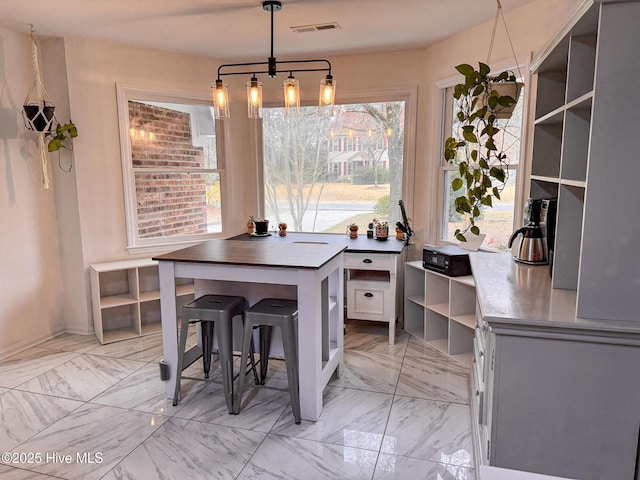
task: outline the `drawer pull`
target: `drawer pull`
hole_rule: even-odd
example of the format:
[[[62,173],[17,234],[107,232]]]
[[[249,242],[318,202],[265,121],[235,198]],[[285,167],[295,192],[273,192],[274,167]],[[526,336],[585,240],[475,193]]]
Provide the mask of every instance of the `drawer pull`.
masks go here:
[[[364,294],[365,297],[369,297],[369,298],[374,296],[373,293],[368,292]]]
[[[368,264],[370,264],[374,262],[370,259],[368,258],[364,258],[362,262]]]

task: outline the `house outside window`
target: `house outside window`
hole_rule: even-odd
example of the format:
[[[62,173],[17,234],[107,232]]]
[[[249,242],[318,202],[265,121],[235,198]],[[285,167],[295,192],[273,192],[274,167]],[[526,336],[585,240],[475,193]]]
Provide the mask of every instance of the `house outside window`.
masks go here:
[[[284,221],[290,231],[345,233],[347,224],[357,223],[363,233],[374,218],[388,220],[392,226],[401,218],[398,202],[406,193],[406,168],[413,168],[412,161],[407,166],[405,151],[406,100],[364,102],[336,105],[333,118],[325,118],[317,116],[317,107],[301,107],[300,115],[287,117],[283,108],[263,108],[263,185],[264,215],[274,224]],[[322,147],[329,137],[332,151]],[[379,137],[383,137],[384,149],[376,149],[381,141]],[[341,142],[344,148],[340,151],[334,147]]]
[[[217,142],[212,107],[204,100],[180,99],[158,95],[144,95],[119,89],[119,107],[123,111],[121,129],[122,156],[128,239],[128,247],[132,248],[200,240],[222,233],[222,187],[224,172],[220,167],[217,156]]]

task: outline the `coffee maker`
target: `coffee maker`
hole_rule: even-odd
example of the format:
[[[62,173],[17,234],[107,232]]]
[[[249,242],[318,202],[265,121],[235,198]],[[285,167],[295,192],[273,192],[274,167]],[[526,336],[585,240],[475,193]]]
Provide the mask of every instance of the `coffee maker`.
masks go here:
[[[515,240],[518,239],[514,255],[514,259],[519,262],[532,265],[544,265],[552,262],[555,238],[556,199],[529,199],[526,203],[524,213],[525,226],[515,231],[509,240],[507,247],[511,248]]]

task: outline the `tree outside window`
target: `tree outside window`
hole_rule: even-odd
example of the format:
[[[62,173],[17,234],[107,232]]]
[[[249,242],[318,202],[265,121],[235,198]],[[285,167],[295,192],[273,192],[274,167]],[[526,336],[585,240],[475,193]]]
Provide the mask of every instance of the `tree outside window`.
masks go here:
[[[287,117],[283,108],[265,108],[263,114],[264,166],[264,192],[265,214],[273,223],[285,222],[291,231],[344,233],[349,223],[357,223],[364,230],[373,217],[388,220],[393,224],[400,219],[398,202],[402,197],[405,102],[362,103],[337,105],[332,119],[317,116],[317,107],[302,107],[299,115]]]

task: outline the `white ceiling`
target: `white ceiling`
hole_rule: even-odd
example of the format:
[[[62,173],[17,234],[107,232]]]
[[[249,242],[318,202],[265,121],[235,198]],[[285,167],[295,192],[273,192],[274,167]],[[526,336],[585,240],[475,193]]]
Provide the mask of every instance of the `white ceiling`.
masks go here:
[[[147,47],[206,56],[227,61],[268,57],[270,46],[270,13],[263,10],[261,0],[0,0],[0,26],[16,31],[28,32],[32,23],[38,35],[95,37]],[[278,58],[299,54],[329,55],[400,49],[425,46],[494,18],[498,0],[283,0],[283,9],[274,14],[275,29],[274,52]],[[306,33],[293,33],[289,27],[337,21],[341,29]],[[504,14],[533,0],[500,0]]]

